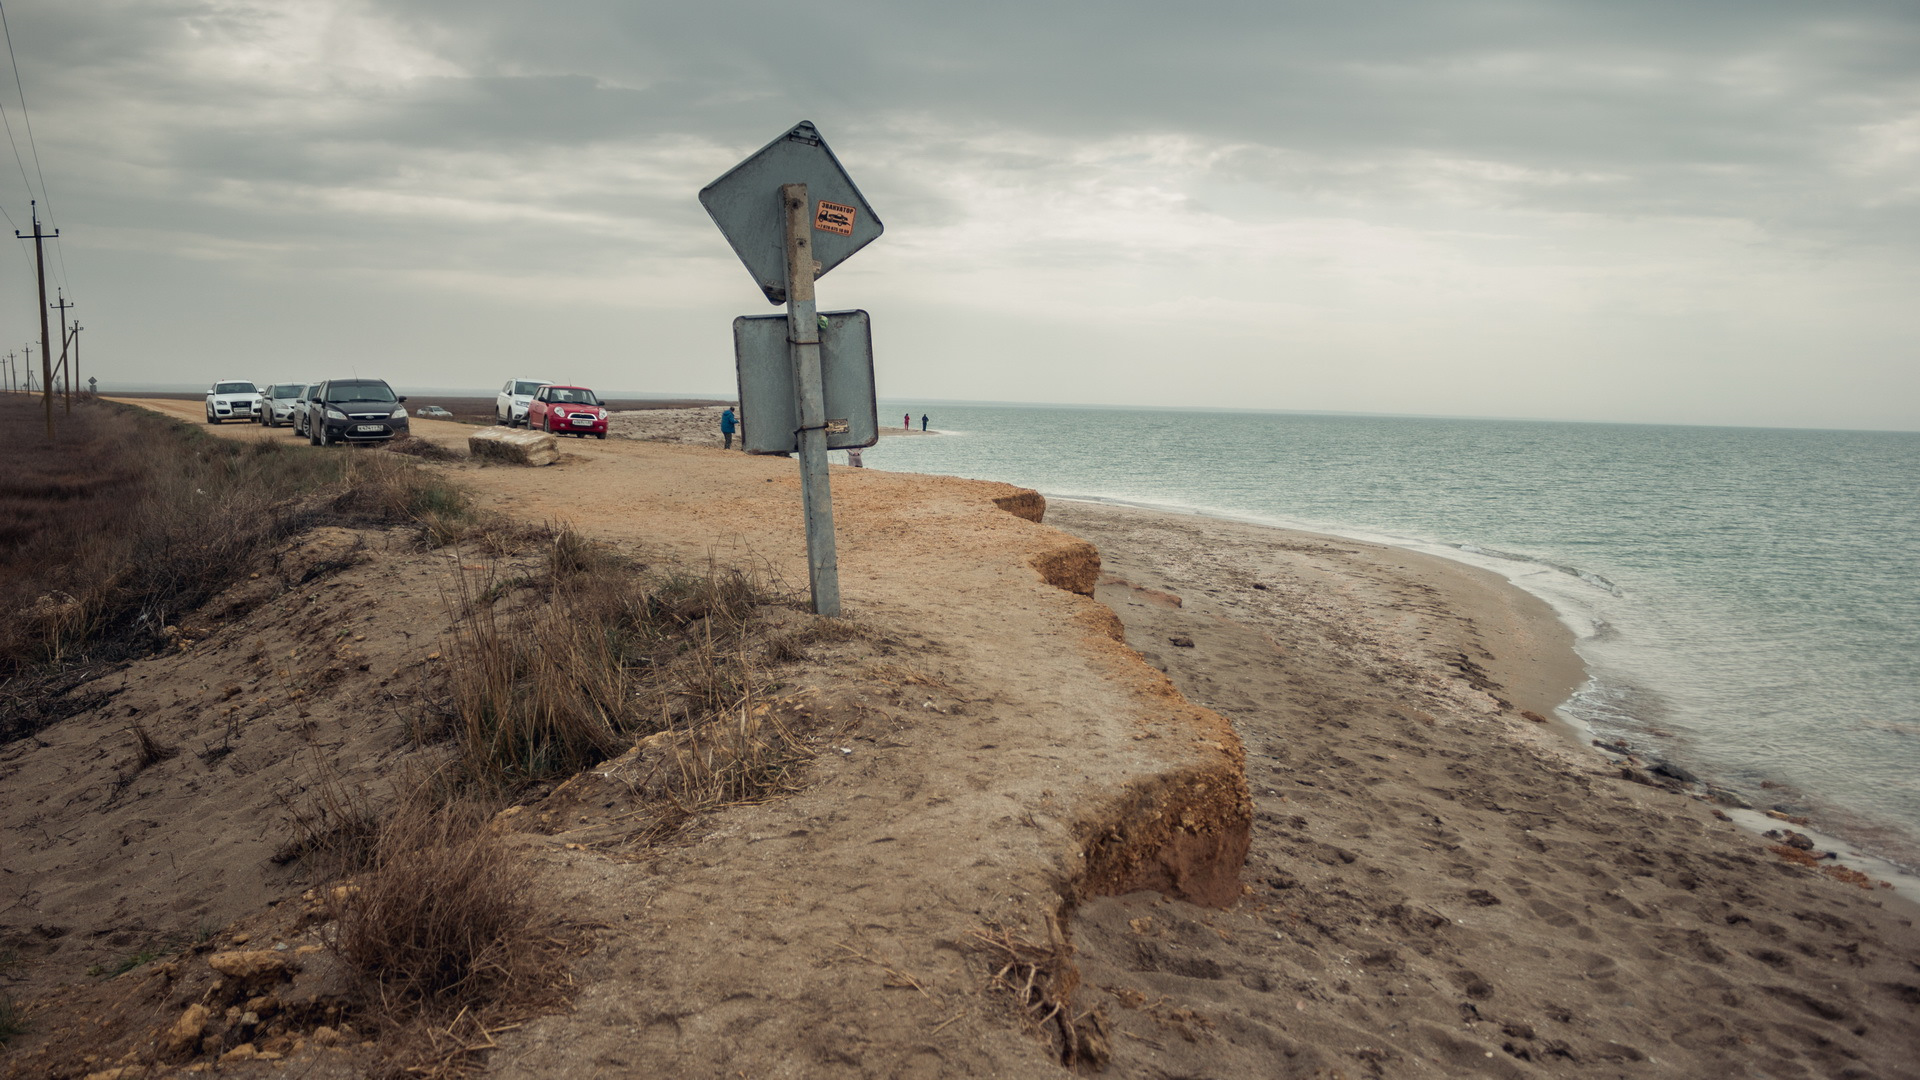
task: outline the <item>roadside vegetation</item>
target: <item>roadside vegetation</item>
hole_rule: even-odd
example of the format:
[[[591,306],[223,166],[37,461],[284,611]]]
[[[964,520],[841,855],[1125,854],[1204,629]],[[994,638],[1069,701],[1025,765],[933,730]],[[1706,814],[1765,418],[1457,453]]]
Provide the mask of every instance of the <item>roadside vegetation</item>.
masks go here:
[[[416,524],[427,544],[457,539],[472,524],[466,498],[445,479],[396,455],[374,453],[330,454],[283,443],[231,441],[135,408],[100,402],[84,402],[47,437],[33,398],[0,395],[0,453],[9,464],[0,477],[0,608],[16,614],[0,625],[0,680],[8,704],[0,707],[0,742],[10,741],[64,717],[59,697],[102,665],[145,653],[164,643],[166,627],[250,572],[258,556],[286,538],[316,524]]]
[[[10,465],[0,483],[0,602],[20,615],[0,629],[0,743],[22,737],[89,706],[66,692],[109,666],[169,644],[168,628],[254,571],[275,548],[316,525],[412,527],[420,545],[453,553],[452,627],[436,681],[419,686],[410,713],[414,741],[445,748],[439,765],[394,778],[389,798],[350,788],[315,750],[316,778],[305,801],[286,803],[289,837],[273,861],[305,863],[327,907],[328,941],[350,979],[356,1021],[376,1032],[394,1074],[457,1075],[477,1065],[495,1030],[561,1005],[566,991],[566,956],[584,936],[546,901],[521,848],[494,818],[506,805],[532,802],[583,770],[646,745],[652,772],[618,843],[647,844],[669,835],[696,813],[796,790],[798,769],[813,752],[809,731],[770,701],[776,669],[805,657],[813,645],[860,634],[851,623],[765,618],[797,603],[763,581],[718,565],[695,572],[638,563],[566,529],[527,527],[477,513],[462,488],[416,457],[378,451],[330,452],[288,443],[231,441],[135,408],[88,403],[47,440],[29,400],[0,398],[0,448]],[[198,935],[144,946],[94,974],[110,978],[182,949],[211,947]],[[175,754],[133,723],[137,762],[148,765]],[[10,1002],[0,1001],[0,1044],[22,1030]]]

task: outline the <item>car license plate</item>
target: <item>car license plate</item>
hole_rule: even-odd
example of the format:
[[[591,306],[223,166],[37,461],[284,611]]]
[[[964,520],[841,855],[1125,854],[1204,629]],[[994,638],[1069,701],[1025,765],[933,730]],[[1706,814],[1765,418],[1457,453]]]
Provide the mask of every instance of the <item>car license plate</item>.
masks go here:
[[[579,426],[592,426],[593,420],[591,417],[575,416],[571,418],[571,424]]]
[[[383,425],[371,424],[363,424],[356,427],[356,431],[360,433],[374,433],[384,430]]]

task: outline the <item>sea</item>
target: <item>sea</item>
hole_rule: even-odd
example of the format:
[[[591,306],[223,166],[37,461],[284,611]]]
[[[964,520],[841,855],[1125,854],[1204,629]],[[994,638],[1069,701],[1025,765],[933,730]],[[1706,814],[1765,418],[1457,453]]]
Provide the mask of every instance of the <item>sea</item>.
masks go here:
[[[1674,426],[1276,412],[887,402],[880,417],[927,414],[938,437],[886,438],[863,454],[867,467],[1007,481],[1056,498],[1099,500],[1315,531],[1439,554],[1498,572],[1551,603],[1574,633],[1590,678],[1559,712],[1587,736],[1626,743],[1642,755],[1672,762],[1767,809],[1808,818],[1820,834],[1911,873],[1920,868],[1920,433]]]

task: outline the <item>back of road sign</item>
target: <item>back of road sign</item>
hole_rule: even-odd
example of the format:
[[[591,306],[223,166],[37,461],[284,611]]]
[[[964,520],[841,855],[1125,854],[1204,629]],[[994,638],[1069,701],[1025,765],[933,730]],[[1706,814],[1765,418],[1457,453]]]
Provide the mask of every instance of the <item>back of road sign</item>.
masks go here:
[[[767,298],[775,304],[785,303],[785,219],[779,193],[783,184],[805,183],[813,205],[808,208],[817,279],[881,234],[884,227],[811,122],[803,121],[702,189],[698,197]]]
[[[743,448],[752,453],[789,453],[798,450],[798,413],[793,366],[789,352],[787,315],[762,315],[736,317],[734,327]],[[875,445],[878,435],[869,314],[864,309],[821,313],[827,325],[819,334],[828,449],[847,449]]]

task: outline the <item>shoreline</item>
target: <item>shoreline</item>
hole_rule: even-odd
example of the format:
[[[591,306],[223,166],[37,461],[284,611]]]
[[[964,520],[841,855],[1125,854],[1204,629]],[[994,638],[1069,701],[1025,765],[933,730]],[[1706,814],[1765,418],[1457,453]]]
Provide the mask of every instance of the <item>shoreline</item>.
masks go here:
[[[1614,764],[1524,712],[1573,686],[1569,630],[1539,600],[1486,569],[1339,536],[1062,498],[1049,504],[1048,522],[1100,547],[1104,577],[1096,595],[1122,617],[1129,645],[1166,673],[1186,698],[1229,717],[1245,746],[1256,821],[1241,904],[1227,918],[1203,918],[1138,895],[1101,900],[1075,913],[1084,982],[1101,988],[1125,1038],[1147,1044],[1160,1058],[1128,1075],[1244,1075],[1296,1047],[1347,1048],[1381,1075],[1689,1077],[1720,1074],[1908,1076],[1917,1038],[1906,988],[1920,959],[1916,905],[1891,890],[1827,874],[1788,841],[1757,837],[1716,806]],[[1219,1034],[1193,1047],[1169,1020],[1188,1008]],[[1138,1000],[1169,1002],[1141,1018]]]
[[[1598,588],[1611,588],[1611,583],[1595,585],[1584,572],[1532,559],[1441,542],[1361,530],[1341,530],[1331,525],[1306,525],[1208,509],[1104,496],[1043,493],[1052,503],[1078,503],[1240,525],[1301,537],[1372,545],[1488,576],[1543,603],[1570,634],[1568,646],[1583,675],[1560,701],[1538,711],[1548,716],[1567,747],[1587,758],[1602,758],[1615,766],[1639,769],[1662,766],[1701,767],[1683,754],[1664,754],[1643,740],[1602,739],[1602,732],[1575,710],[1578,703],[1600,690],[1645,692],[1640,685],[1599,670],[1580,645],[1597,632],[1593,614],[1570,607],[1567,598],[1531,587],[1527,579],[1545,571],[1560,573]],[[1843,819],[1855,813],[1814,793],[1785,788],[1773,796],[1737,785],[1699,780],[1694,790],[1709,795],[1758,837],[1785,823],[1814,839],[1820,851],[1831,852],[1836,863],[1892,884],[1900,896],[1920,906],[1920,871],[1822,821],[1822,813]],[[1787,792],[1815,807],[1771,804]],[[1909,842],[1893,846],[1908,851],[1920,839],[1901,837]],[[1645,721],[1635,721],[1639,728],[1655,731]],[[1890,824],[1878,822],[1877,828],[1884,833]]]

